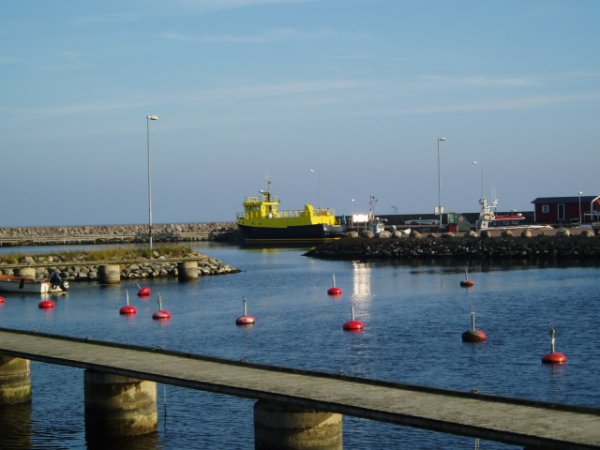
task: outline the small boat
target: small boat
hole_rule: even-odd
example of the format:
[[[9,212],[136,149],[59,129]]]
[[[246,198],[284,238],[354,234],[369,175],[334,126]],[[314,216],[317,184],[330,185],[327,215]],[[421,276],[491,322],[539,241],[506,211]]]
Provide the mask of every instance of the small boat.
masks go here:
[[[306,204],[303,210],[279,210],[279,198],[270,193],[271,180],[268,176],[265,180],[267,184],[266,189],[259,191],[262,196],[251,196],[246,198],[243,204],[244,212],[238,213],[236,222],[245,242],[254,243],[313,241],[320,241],[340,238],[343,234],[343,227],[332,209],[315,208],[312,204]]]
[[[9,293],[42,294],[54,294],[66,292],[68,289],[68,282],[62,280],[56,272],[53,273],[49,279],[38,279],[36,280],[20,276],[0,274],[0,292]]]
[[[501,215],[496,214],[498,204],[498,200],[494,199],[490,204],[485,196],[479,200],[481,207],[479,217],[476,223],[477,230],[480,231],[491,229],[492,230],[516,230],[535,229],[552,228],[547,225],[525,225],[520,222],[526,219],[522,213],[507,214]]]

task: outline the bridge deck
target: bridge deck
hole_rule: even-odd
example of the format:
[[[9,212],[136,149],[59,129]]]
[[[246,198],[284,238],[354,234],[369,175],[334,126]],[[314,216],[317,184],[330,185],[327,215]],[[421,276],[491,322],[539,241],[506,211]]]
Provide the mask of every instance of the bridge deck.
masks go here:
[[[295,370],[154,349],[35,333],[0,329],[0,354],[51,363],[114,373],[183,387],[263,400],[284,402],[290,405],[340,413],[353,416],[498,441],[524,446],[537,446],[556,449],[600,449],[600,409],[556,404],[429,388],[314,372]]]

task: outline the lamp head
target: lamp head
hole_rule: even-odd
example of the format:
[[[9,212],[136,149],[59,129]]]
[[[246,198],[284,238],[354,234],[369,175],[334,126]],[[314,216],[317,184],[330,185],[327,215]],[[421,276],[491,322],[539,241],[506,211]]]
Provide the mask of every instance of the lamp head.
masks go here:
[[[159,120],[159,116],[157,115],[148,115],[147,118],[149,120]]]

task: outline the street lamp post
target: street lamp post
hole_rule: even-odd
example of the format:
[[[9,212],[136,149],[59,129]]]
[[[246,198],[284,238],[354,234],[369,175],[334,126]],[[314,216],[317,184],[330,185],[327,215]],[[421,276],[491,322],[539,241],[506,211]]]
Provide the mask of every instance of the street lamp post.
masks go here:
[[[443,223],[442,214],[443,210],[441,198],[441,179],[440,156],[440,142],[443,142],[447,140],[445,137],[439,137],[437,140],[437,157],[438,179],[438,206],[439,222],[440,228]]]
[[[578,200],[579,202],[579,224],[583,223],[582,222],[582,214],[581,199],[581,195],[584,193],[581,191],[578,192],[579,196]]]
[[[481,197],[483,200],[484,194],[484,182],[483,165],[481,162],[477,161],[473,161],[472,164],[475,165],[479,165],[481,172]]]
[[[317,174],[318,188],[318,208],[320,209],[322,208],[321,187],[320,172],[315,169],[310,168],[310,173],[315,173]]]
[[[152,205],[151,182],[151,171],[150,148],[150,143],[149,122],[158,120],[160,118],[156,115],[146,115],[147,123],[147,170],[148,192],[148,213],[149,235],[149,245],[151,250],[153,249],[152,228]]]

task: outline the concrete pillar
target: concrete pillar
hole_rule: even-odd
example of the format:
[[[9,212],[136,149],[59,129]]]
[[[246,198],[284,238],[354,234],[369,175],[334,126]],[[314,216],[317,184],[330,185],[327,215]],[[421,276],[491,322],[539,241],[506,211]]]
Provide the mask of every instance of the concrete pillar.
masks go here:
[[[32,267],[23,267],[18,270],[18,275],[25,278],[32,279],[36,279],[36,269]]]
[[[157,387],[155,382],[94,371],[86,370],[84,376],[85,392],[85,416],[86,436],[91,438],[98,437],[104,438],[139,435],[156,431],[158,422],[157,401]]]
[[[116,284],[120,283],[120,266],[117,264],[106,264],[98,266],[98,276],[100,284]]]
[[[10,405],[30,402],[32,391],[31,379],[30,360],[12,357],[0,356],[0,405]]]
[[[181,281],[187,281],[191,280],[198,279],[199,275],[198,266],[198,261],[184,261],[179,263],[178,264],[178,279]]]
[[[256,402],[254,408],[255,450],[262,450],[272,449],[285,450],[343,450],[343,416],[337,413],[333,413],[288,406],[281,403],[266,402],[261,400]]]

